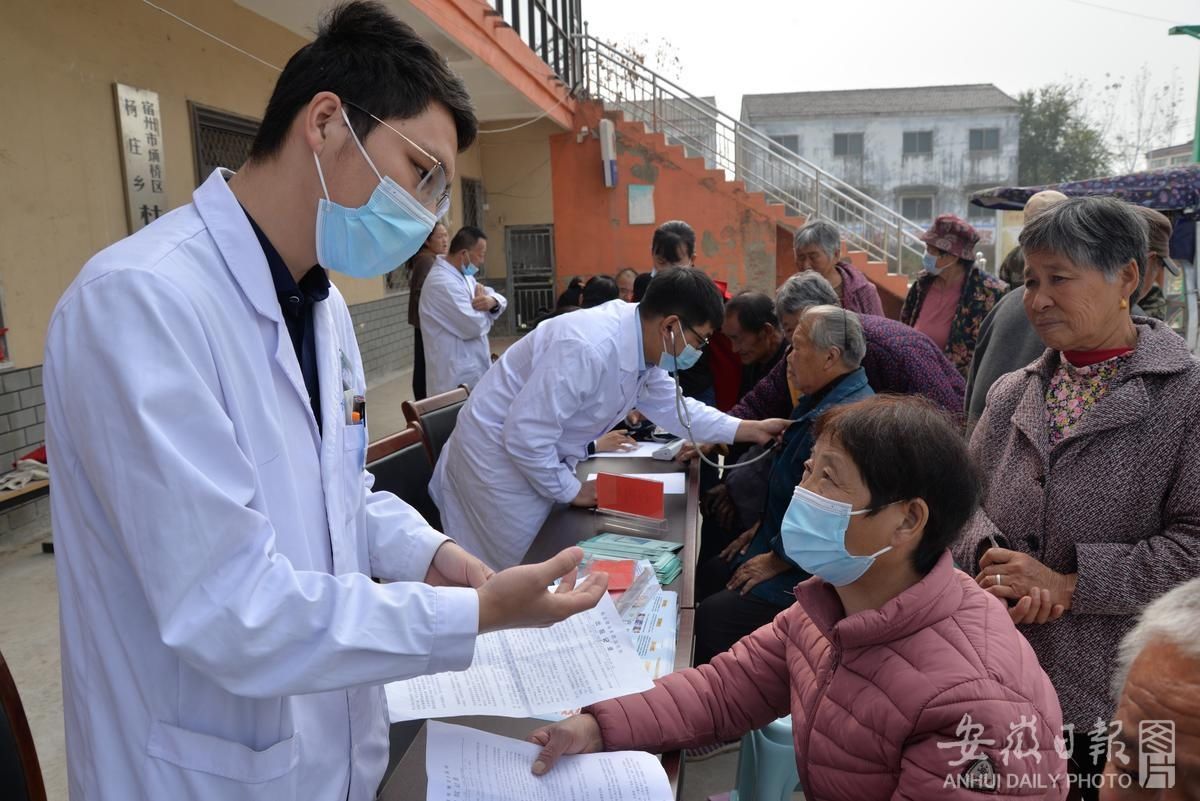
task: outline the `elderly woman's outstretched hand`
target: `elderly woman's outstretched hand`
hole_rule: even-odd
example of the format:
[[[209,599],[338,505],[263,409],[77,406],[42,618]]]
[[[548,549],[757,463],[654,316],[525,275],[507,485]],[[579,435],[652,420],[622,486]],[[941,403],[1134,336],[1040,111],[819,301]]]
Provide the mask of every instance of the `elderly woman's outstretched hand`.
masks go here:
[[[1077,574],[1059,574],[1027,554],[1003,548],[992,548],[984,553],[980,561],[981,570],[976,579],[978,585],[991,594],[1005,601],[1017,601],[1009,610],[1014,624],[1044,623],[1058,619],[1071,607]]]
[[[599,725],[595,717],[589,714],[580,714],[534,731],[530,736],[530,741],[542,747],[531,769],[535,775],[543,775],[550,770],[560,757],[566,754],[590,753],[603,750],[603,741]]]

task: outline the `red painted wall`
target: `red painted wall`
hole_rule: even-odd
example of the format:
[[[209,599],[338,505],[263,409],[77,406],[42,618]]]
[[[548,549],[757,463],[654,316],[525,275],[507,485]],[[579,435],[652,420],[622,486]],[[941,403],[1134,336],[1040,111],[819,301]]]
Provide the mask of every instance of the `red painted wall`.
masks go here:
[[[655,226],[671,219],[684,219],[697,231],[696,265],[716,279],[728,281],[731,292],[747,287],[772,292],[777,282],[777,209],[768,207],[759,195],[749,194],[740,185],[727,182],[722,172],[706,169],[702,158],[687,158],[680,146],[668,146],[660,135],[646,133],[640,124],[617,122],[618,185],[613,189],[604,188],[599,139],[594,136],[601,113],[595,104],[581,104],[576,116],[574,131],[550,137],[557,273],[560,287],[574,275],[613,274],[627,266],[642,272],[650,270],[650,243]],[[631,225],[628,220],[628,186],[633,183],[654,185],[655,225]],[[577,132],[586,125],[591,133],[577,143]]]

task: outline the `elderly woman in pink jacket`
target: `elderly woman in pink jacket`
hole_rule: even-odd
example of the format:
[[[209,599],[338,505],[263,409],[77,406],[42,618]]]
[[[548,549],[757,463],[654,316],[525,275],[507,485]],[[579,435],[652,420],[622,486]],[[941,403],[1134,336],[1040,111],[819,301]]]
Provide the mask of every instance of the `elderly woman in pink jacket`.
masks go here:
[[[829,801],[870,801],[874,799],[979,799],[982,791],[1000,798],[1062,799],[1067,793],[1066,761],[1060,752],[1061,712],[1054,691],[1030,647],[1016,630],[1003,604],[954,567],[948,549],[974,510],[980,485],[956,426],[924,399],[884,395],[833,409],[818,421],[814,450],[781,529],[788,554],[815,577],[796,586],[796,604],[705,666],[668,675],[649,691],[600,703],[569,719],[535,731],[531,738],[542,747],[532,772],[542,775],[562,754],[629,749],[664,751],[731,740],[790,712],[801,785],[807,798]]]

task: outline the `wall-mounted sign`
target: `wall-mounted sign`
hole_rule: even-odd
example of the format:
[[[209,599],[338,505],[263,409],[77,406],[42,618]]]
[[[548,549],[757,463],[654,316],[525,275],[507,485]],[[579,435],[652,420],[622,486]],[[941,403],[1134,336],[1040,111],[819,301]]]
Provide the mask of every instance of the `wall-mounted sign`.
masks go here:
[[[131,233],[149,224],[167,211],[164,176],[163,133],[161,127],[158,96],[156,92],[115,83],[114,92],[125,195],[127,202],[127,212]]]
[[[636,225],[643,224],[650,225],[655,224],[654,185],[628,185],[628,207],[629,225]]]

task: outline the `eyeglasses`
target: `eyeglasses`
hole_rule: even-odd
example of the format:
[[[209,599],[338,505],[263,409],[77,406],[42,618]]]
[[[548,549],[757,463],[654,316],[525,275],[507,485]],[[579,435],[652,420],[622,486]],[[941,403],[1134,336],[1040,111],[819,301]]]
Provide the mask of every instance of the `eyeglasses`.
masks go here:
[[[702,337],[691,325],[687,326],[687,330],[696,336],[699,341],[699,349],[704,349],[709,343],[711,337]]]
[[[434,212],[439,219],[448,211],[450,201],[448,179],[444,164],[411,139],[383,120],[360,106],[350,101],[342,100],[344,104],[370,116],[375,121],[398,135],[421,154],[433,162],[432,166],[426,169],[417,168],[420,176],[419,182],[413,194],[422,205]]]

